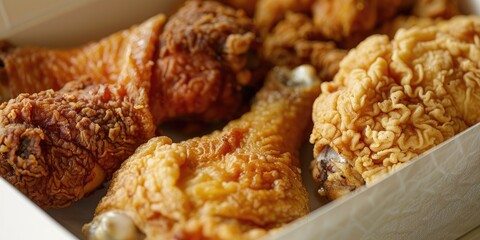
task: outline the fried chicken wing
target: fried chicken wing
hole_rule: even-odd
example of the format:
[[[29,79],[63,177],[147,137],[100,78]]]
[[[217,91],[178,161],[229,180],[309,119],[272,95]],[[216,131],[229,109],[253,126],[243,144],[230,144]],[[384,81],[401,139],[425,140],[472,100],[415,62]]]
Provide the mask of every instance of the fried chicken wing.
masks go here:
[[[314,176],[321,184],[321,192],[334,199],[344,195],[365,183],[370,184],[402,166],[424,152],[480,121],[480,66],[480,48],[478,41],[480,34],[480,19],[476,17],[467,17],[461,16],[426,27],[416,27],[398,30],[393,40],[384,35],[371,36],[346,56],[340,64],[340,69],[333,82],[322,84],[322,93],[314,104],[314,128],[310,141],[315,144],[314,151],[316,158],[312,163]]]
[[[87,78],[67,83],[60,91],[49,90],[32,94],[21,94],[17,97],[0,105],[0,175],[40,206],[45,208],[66,206],[88,194],[109,178],[125,159],[131,155],[138,146],[154,136],[155,126],[148,105],[148,90],[151,84],[143,79],[149,79],[152,72],[152,64],[148,64],[154,53],[151,42],[156,42],[165,19],[162,14],[151,19],[132,32],[123,60],[124,66],[120,72],[116,84],[92,84],[92,80]]]
[[[275,68],[270,74],[262,90],[257,94],[251,110],[239,119],[231,122],[222,130],[203,137],[191,139],[180,143],[173,143],[168,137],[158,137],[141,146],[122,166],[115,176],[107,194],[98,205],[94,221],[83,228],[88,239],[100,239],[104,236],[112,236],[123,239],[144,233],[147,239],[257,239],[267,233],[308,213],[308,200],[306,191],[301,180],[299,165],[299,149],[309,124],[312,104],[319,92],[319,83],[311,66],[301,66],[291,72],[285,68]]]
[[[209,121],[228,119],[235,117],[244,98],[244,91],[254,85],[253,80],[254,59],[255,35],[252,21],[243,11],[230,8],[215,2],[188,1],[169,20],[158,41],[149,43],[156,53],[147,64],[154,64],[153,75],[147,79],[151,82],[150,101],[151,108],[156,124],[169,120],[187,116],[191,119]],[[116,83],[123,65],[123,56],[133,31],[139,27],[133,27],[127,30],[114,34],[100,41],[79,48],[67,50],[57,49],[11,47],[0,53],[0,58],[3,62],[5,74],[0,74],[0,93],[9,88],[9,95],[3,95],[0,99],[9,99],[21,93],[34,93],[49,89],[58,90],[68,82],[86,76],[96,83]]]

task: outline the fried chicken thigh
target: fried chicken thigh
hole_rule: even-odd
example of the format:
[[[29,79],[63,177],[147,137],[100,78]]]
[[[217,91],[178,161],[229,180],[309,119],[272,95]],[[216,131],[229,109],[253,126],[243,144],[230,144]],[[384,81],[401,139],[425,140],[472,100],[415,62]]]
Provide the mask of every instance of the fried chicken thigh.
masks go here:
[[[151,81],[150,103],[153,116],[156,124],[169,120],[188,116],[192,119],[206,121],[229,119],[236,115],[244,97],[244,90],[254,84],[252,74],[253,64],[256,54],[252,54],[255,37],[252,20],[243,11],[230,8],[215,2],[188,1],[169,20],[158,41],[149,43],[156,52],[147,64],[154,64],[154,74],[145,81]],[[49,89],[58,90],[68,82],[87,76],[95,83],[116,83],[123,66],[123,56],[128,46],[128,40],[137,27],[133,27],[127,30],[114,34],[100,41],[75,49],[57,49],[10,47],[3,51],[0,55],[4,68],[0,75],[0,101],[15,97],[21,93],[34,93]],[[4,94],[8,88],[8,94]]]
[[[92,84],[91,79],[86,78],[71,82],[59,91],[49,90],[32,94],[21,94],[17,97],[0,105],[0,175],[40,206],[45,208],[66,206],[88,194],[109,178],[125,159],[131,155],[138,146],[154,136],[155,130],[153,119],[148,107],[148,96],[149,82],[144,80],[150,77],[153,68],[148,63],[154,53],[151,42],[156,42],[166,17],[161,15],[149,20],[131,33],[130,39],[123,58],[124,65],[115,84]]]
[[[440,22],[428,27],[416,27],[399,30],[392,41],[386,35],[378,35],[370,37],[349,53],[340,64],[340,69],[333,82],[322,83],[322,93],[314,104],[314,128],[310,141],[315,144],[314,151],[316,158],[312,163],[314,176],[321,185],[321,192],[332,199],[340,197],[364,184],[371,184],[433,147],[480,121],[480,48],[478,40],[480,36],[480,19],[476,17],[462,17]]]
[[[249,31],[252,22],[242,13],[213,2],[189,2],[165,25],[165,16],[157,16],[134,28],[114,35],[96,44],[89,45],[85,48],[69,51],[20,48],[12,50],[12,54],[5,58],[8,80],[13,90],[29,89],[30,82],[38,78],[39,84],[30,90],[36,91],[46,87],[64,86],[60,91],[49,90],[33,94],[24,93],[0,105],[0,174],[39,205],[45,208],[66,206],[88,194],[108,179],[126,158],[131,155],[138,146],[154,136],[156,125],[160,122],[180,116],[198,113],[203,114],[210,120],[235,114],[242,99],[242,86],[250,81],[250,71],[245,69],[247,53],[255,35]]]
[[[292,71],[282,68],[276,68],[270,73],[265,85],[256,96],[251,110],[239,119],[231,122],[221,131],[216,131],[212,134],[178,143],[173,143],[168,137],[158,137],[141,146],[122,166],[113,178],[111,186],[107,194],[98,205],[94,221],[83,228],[88,239],[102,239],[106,236],[123,239],[145,233],[147,239],[255,239],[308,213],[308,200],[306,191],[301,180],[299,165],[299,149],[310,122],[311,106],[319,91],[319,83],[311,66],[302,66]]]

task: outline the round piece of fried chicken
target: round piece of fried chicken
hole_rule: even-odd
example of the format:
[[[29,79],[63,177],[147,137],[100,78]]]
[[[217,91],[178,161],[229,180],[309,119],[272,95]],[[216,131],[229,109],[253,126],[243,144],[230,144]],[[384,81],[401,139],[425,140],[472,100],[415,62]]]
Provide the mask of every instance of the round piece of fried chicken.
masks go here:
[[[428,27],[415,27],[399,30],[392,41],[384,35],[372,36],[350,51],[340,64],[340,69],[333,82],[323,83],[322,93],[315,102],[313,111],[314,127],[310,141],[315,144],[314,151],[316,158],[312,164],[314,175],[322,186],[321,192],[333,199],[344,195],[362,185],[372,183],[400,167],[414,158],[458,133],[480,121],[480,65],[480,18],[462,16],[446,21],[442,21]]]

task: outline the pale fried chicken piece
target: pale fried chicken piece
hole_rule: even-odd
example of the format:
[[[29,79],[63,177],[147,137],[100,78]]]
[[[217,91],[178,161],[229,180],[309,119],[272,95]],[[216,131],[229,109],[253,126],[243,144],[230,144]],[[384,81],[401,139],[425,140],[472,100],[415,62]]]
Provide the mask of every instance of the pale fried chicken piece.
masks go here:
[[[63,89],[57,92],[49,90],[33,94],[23,94],[0,105],[0,175],[40,206],[44,208],[66,206],[88,194],[109,178],[125,159],[131,155],[138,146],[154,136],[155,128],[148,104],[148,91],[151,83],[145,80],[151,78],[152,68],[151,59],[154,53],[153,43],[158,41],[158,36],[165,20],[163,14],[150,19],[132,32],[124,52],[123,65],[115,84],[92,84],[91,79],[82,79],[68,83]]]
[[[160,38],[160,43],[152,84],[152,90],[150,96],[150,103],[153,115],[157,123],[180,116],[189,116],[195,114],[201,114],[201,119],[209,122],[221,118],[232,118],[236,115],[241,104],[245,88],[252,84],[251,58],[256,58],[253,47],[255,36],[253,29],[253,22],[247,17],[243,11],[229,8],[215,2],[200,2],[190,1],[170,18]]]
[[[147,64],[154,64],[154,75],[147,80],[151,81],[150,102],[155,123],[187,116],[194,120],[213,121],[227,119],[237,115],[238,110],[244,99],[244,91],[254,85],[252,69],[256,68],[253,63],[256,56],[254,52],[255,35],[252,21],[243,11],[230,8],[215,2],[206,2],[188,1],[169,21],[158,42],[150,43],[156,52]],[[66,82],[86,76],[96,83],[115,83],[123,65],[122,58],[132,33],[137,27],[114,34],[100,41],[76,49],[68,50],[32,48],[10,48],[2,53],[0,57],[3,61],[6,74],[0,76],[1,81],[8,81],[10,95],[2,97],[8,99],[24,92],[32,93],[48,89],[59,90]]]
[[[480,48],[478,41],[480,34],[480,17],[456,17],[448,21],[443,21],[429,27],[416,27],[399,30],[392,41],[386,36],[373,36],[364,41],[344,58],[340,64],[340,70],[333,82],[322,84],[322,93],[314,104],[314,128],[310,141],[315,144],[314,154],[317,158],[313,163],[314,173],[328,198],[337,198],[355,189],[365,181],[367,185],[376,181],[433,147],[480,121],[480,66]]]
[[[222,130],[203,137],[191,139],[180,143],[174,143],[167,137],[154,138],[142,146],[126,161],[115,175],[108,193],[97,206],[95,220],[83,228],[88,239],[101,239],[105,236],[111,236],[123,239],[139,235],[138,231],[146,235],[147,239],[256,239],[308,213],[308,200],[306,190],[302,184],[299,166],[299,149],[309,124],[311,106],[319,91],[319,82],[315,77],[314,69],[308,66],[302,66],[291,72],[283,68],[276,68],[270,73],[263,89],[257,94],[251,110],[239,119],[231,122]]]
[[[307,63],[312,64],[317,70],[321,79],[327,81],[331,81],[338,70],[338,65],[341,60],[346,54],[346,50],[338,49],[334,42],[323,40],[322,36],[318,29],[313,23],[310,18],[303,14],[293,13],[291,12],[287,14],[285,19],[276,25],[271,34],[266,36],[262,50],[262,54],[265,59],[274,65],[281,66],[295,67]]]

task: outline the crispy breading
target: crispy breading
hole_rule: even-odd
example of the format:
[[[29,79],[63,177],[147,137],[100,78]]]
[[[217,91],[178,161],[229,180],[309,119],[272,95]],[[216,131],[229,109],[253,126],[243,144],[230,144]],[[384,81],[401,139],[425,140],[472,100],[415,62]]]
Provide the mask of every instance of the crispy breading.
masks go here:
[[[377,29],[373,32],[376,34],[383,34],[387,35],[391,39],[393,39],[397,31],[402,28],[406,28],[407,29],[413,27],[427,27],[433,25],[438,22],[444,20],[440,18],[416,17],[418,16],[399,16],[390,21],[383,24]]]
[[[294,67],[308,63],[312,64],[317,70],[321,79],[325,81],[331,81],[338,70],[339,63],[346,54],[346,50],[338,49],[334,42],[324,40],[318,28],[313,23],[310,18],[301,13],[286,13],[286,18],[275,26],[272,32],[266,36],[262,50],[263,58],[272,64],[278,66],[283,66]]]
[[[9,94],[3,97],[7,99],[15,97],[22,93],[36,93],[47,89],[60,90],[66,83],[89,76],[95,83],[115,83],[120,73],[123,62],[123,57],[130,38],[137,27],[135,27],[119,32],[97,42],[91,43],[76,49],[52,49],[32,47],[11,47],[0,54],[4,67],[4,72],[3,81],[8,81]]]
[[[264,86],[256,96],[251,111],[243,115],[240,119],[232,121],[222,130],[203,137],[195,138],[175,144],[167,137],[154,138],[139,148],[122,166],[113,179],[109,190],[96,209],[96,218],[93,224],[85,226],[84,231],[87,235],[105,234],[101,228],[103,214],[110,212],[120,212],[130,217],[139,229],[149,239],[255,239],[308,213],[308,201],[307,194],[300,175],[299,150],[308,128],[311,114],[311,106],[319,91],[319,82],[315,77],[314,68],[303,66],[291,72],[283,68],[274,68]]]
[[[253,16],[255,10],[256,4],[259,1],[257,0],[216,0],[230,6],[234,8],[244,9],[249,16]]]
[[[175,14],[164,28],[165,16],[157,16],[136,27],[113,35],[99,42],[74,50],[57,50],[1,47],[4,51],[5,70],[11,93],[22,90],[35,91],[45,88],[63,88],[57,92],[50,90],[36,94],[23,94],[1,105],[0,110],[0,160],[1,168],[0,174],[42,207],[60,207],[68,205],[92,191],[111,175],[128,156],[142,143],[154,136],[155,127],[158,123],[181,116],[201,115],[203,120],[214,120],[237,115],[243,99],[243,86],[251,84],[252,75],[247,68],[247,56],[254,38],[252,21],[241,11],[237,11],[214,2],[203,2],[189,1]],[[29,84],[37,78],[42,81]]]
[[[367,34],[383,23],[392,19],[399,14],[412,14],[419,17],[423,17],[436,18],[436,17],[449,18],[459,14],[458,0],[422,0],[418,1],[408,0],[404,1],[400,0],[304,0],[300,1],[284,0],[259,0],[256,6],[254,19],[260,30],[262,36],[266,36],[273,28],[276,24],[285,18],[287,12],[293,12],[305,14],[312,17],[314,23],[320,33],[326,38],[330,40],[341,41],[349,41],[348,38],[364,36]]]
[[[458,0],[416,0],[413,10],[413,14],[416,16],[423,17],[435,18],[439,17],[444,18],[450,18],[459,14],[460,13],[459,8]]]
[[[131,34],[122,60],[124,64],[115,83],[111,84],[93,84],[91,79],[85,78],[70,82],[60,91],[49,90],[31,94],[22,94],[0,105],[0,175],[40,206],[45,208],[67,206],[95,189],[111,176],[124,160],[131,155],[138,146],[154,136],[155,128],[148,104],[148,90],[151,82],[143,80],[151,77],[152,69],[151,59],[154,53],[153,43],[158,41],[158,36],[165,20],[163,14],[150,19]]]
[[[314,104],[314,128],[310,141],[315,144],[314,155],[318,156],[325,147],[330,146],[345,159],[352,171],[337,169],[330,174],[323,183],[328,196],[338,197],[337,191],[342,192],[342,186],[351,186],[356,182],[355,173],[360,174],[367,184],[374,182],[433,147],[480,121],[480,69],[479,65],[480,59],[480,18],[462,16],[427,27],[415,27],[399,30],[392,41],[385,35],[373,36],[364,41],[344,58],[340,64],[340,70],[333,82],[322,84],[322,93]]]
[[[253,23],[243,11],[229,8],[215,2],[207,2],[189,1],[181,9],[170,18],[160,38],[160,44],[157,59],[155,63],[150,98],[150,103],[155,120],[158,123],[181,116],[190,116],[197,113],[203,121],[210,121],[237,116],[238,110],[242,103],[245,87],[253,84],[251,66],[247,66],[249,58],[256,58],[252,51],[253,46],[256,36],[253,31]]]
[[[156,124],[169,120],[184,119],[188,117],[191,121],[210,122],[238,117],[240,108],[247,100],[245,91],[257,85],[254,71],[257,67],[256,36],[252,20],[242,10],[235,10],[216,2],[187,1],[169,20],[157,42],[149,42],[150,46],[139,46],[143,48],[154,48],[156,53],[147,64],[154,64],[153,76],[143,80],[151,82],[150,103]],[[117,81],[123,66],[123,56],[134,31],[139,27],[135,27],[119,32],[99,41],[75,49],[55,49],[20,47],[4,47],[0,44],[0,57],[4,66],[0,79],[0,100],[10,99],[21,93],[34,93],[49,89],[58,90],[68,82],[87,77],[94,83],[112,84]],[[136,39],[146,43],[146,39]]]
[[[346,54],[347,50],[353,47],[370,35],[377,34],[387,34],[392,37],[399,28],[408,28],[416,25],[423,26],[432,25],[436,20],[432,17],[442,17],[447,18],[459,13],[457,1],[436,0],[432,1],[408,1],[344,0],[338,1],[328,0],[319,0],[315,1],[298,3],[304,9],[309,9],[310,15],[307,10],[297,11],[295,7],[286,8],[279,12],[275,12],[277,20],[271,22],[267,30],[263,29],[264,44],[262,51],[263,58],[274,65],[294,67],[299,65],[308,63],[316,67],[320,77],[326,81],[330,81],[337,72],[339,63]],[[284,6],[276,1],[260,0],[259,5],[268,4]],[[396,16],[400,14],[418,14],[419,16]],[[264,7],[261,12],[274,11]],[[260,13],[267,16],[269,13]],[[264,25],[260,24],[261,30]],[[433,6],[426,3],[431,2]]]
[[[286,13],[291,11],[294,12],[306,13],[310,12],[311,6],[315,0],[259,0],[257,3],[254,16],[255,25],[257,26],[262,36],[266,36],[277,23],[283,19]]]

